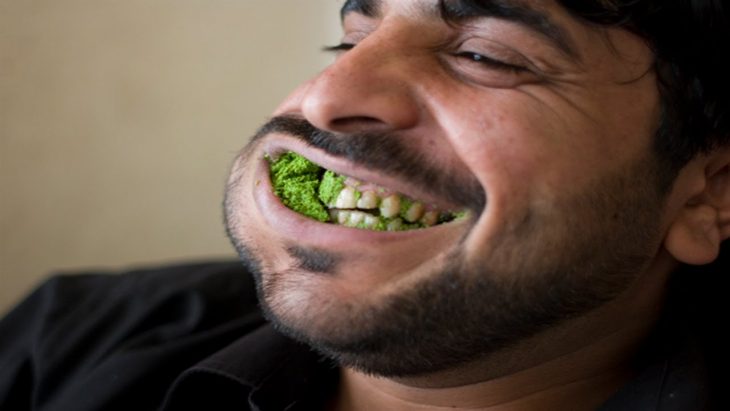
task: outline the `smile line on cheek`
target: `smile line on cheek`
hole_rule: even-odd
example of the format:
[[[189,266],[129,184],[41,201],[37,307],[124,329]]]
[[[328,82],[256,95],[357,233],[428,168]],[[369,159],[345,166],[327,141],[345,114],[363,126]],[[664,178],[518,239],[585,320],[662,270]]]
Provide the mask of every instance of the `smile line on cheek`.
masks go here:
[[[355,228],[383,231],[400,231],[430,227],[466,217],[466,211],[440,210],[434,206],[407,197],[386,188],[363,182],[330,171],[293,152],[287,152],[275,158],[269,158],[270,176],[275,194],[289,209],[324,223],[330,223]]]

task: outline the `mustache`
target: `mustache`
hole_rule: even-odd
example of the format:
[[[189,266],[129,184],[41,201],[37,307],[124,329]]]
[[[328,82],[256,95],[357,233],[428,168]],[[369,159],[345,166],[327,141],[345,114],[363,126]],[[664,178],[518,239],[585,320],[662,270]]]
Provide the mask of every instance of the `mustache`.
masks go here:
[[[320,149],[333,156],[345,158],[354,163],[407,181],[411,184],[456,204],[464,206],[479,214],[486,204],[486,194],[476,178],[467,173],[459,173],[437,166],[422,154],[405,146],[402,140],[391,133],[381,132],[333,133],[318,129],[303,118],[291,116],[277,116],[272,118],[257,131],[251,142],[261,139],[271,133],[282,133],[298,139],[313,147]]]

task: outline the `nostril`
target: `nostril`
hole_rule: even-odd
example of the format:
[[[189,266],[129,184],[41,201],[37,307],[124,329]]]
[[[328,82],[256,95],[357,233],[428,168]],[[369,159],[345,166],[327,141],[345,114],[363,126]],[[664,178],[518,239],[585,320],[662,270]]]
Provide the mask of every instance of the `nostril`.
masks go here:
[[[377,118],[365,116],[351,116],[353,117],[338,118],[331,120],[330,125],[333,129],[344,131],[351,131],[359,129],[371,129],[374,127],[387,127],[387,124]]]

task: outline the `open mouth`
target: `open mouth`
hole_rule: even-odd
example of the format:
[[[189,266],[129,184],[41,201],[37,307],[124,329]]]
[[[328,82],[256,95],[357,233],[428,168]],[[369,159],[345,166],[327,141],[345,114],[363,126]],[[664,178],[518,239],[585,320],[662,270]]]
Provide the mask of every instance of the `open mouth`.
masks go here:
[[[286,152],[275,158],[268,158],[270,167],[270,176],[275,194],[286,207],[298,213],[324,223],[335,224],[355,228],[379,231],[402,231],[426,228],[463,218],[467,215],[467,211],[440,210],[435,206],[373,184],[359,181],[353,178],[335,173],[320,166],[300,155],[293,152]]]

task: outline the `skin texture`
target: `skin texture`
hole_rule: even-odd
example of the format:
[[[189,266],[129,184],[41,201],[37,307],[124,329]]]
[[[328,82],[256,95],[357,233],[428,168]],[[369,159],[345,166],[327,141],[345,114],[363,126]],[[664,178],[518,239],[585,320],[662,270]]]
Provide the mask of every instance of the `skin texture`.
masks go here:
[[[659,99],[650,48],[640,39],[624,31],[597,28],[579,22],[551,2],[526,2],[564,28],[578,54],[568,57],[531,29],[499,19],[477,19],[464,26],[449,25],[431,13],[433,0],[384,0],[376,17],[352,12],[345,17],[343,42],[355,44],[322,73],[293,92],[273,114],[291,119],[288,127],[264,127],[233,165],[226,200],[227,228],[235,246],[256,274],[264,309],[282,331],[308,342],[342,363],[342,386],[332,405],[337,409],[434,409],[442,407],[481,409],[595,409],[632,375],[630,357],[651,328],[661,308],[666,280],[675,266],[689,254],[711,261],[711,251],[726,237],[702,232],[727,233],[727,194],[708,197],[706,188],[719,185],[728,169],[728,151],[696,159],[681,172],[670,193],[661,193],[657,166],[651,148],[659,117]],[[261,169],[265,154],[285,150],[295,151],[332,170],[421,198],[469,209],[472,217],[451,224],[403,233],[372,233],[302,221],[276,205]],[[525,69],[515,70],[474,60],[473,52]],[[453,193],[477,185],[478,199]],[[712,207],[713,213],[694,213],[697,202]],[[360,141],[382,143],[373,151]],[[321,132],[309,133],[307,123]]]

